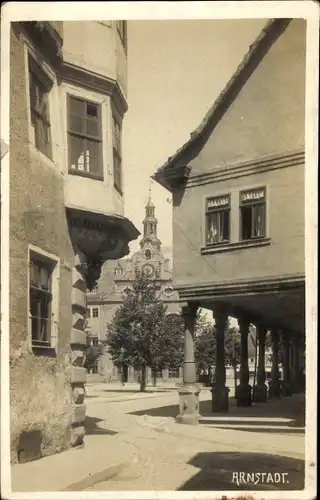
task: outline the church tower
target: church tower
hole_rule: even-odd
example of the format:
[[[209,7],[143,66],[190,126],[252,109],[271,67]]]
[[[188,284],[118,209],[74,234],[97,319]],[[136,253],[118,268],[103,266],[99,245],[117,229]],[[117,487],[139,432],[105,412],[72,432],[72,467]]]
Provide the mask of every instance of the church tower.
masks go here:
[[[149,197],[147,203],[145,207],[145,217],[143,221],[143,237],[140,242],[140,246],[142,250],[148,243],[155,250],[160,251],[161,246],[161,242],[157,236],[157,227],[158,221],[155,216],[155,206],[152,202],[150,188],[149,190]]]

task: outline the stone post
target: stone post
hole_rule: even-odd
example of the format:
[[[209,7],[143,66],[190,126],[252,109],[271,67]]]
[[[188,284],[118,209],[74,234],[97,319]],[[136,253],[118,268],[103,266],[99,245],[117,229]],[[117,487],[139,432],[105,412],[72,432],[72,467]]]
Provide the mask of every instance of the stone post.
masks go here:
[[[273,329],[271,332],[272,346],[272,362],[271,377],[271,381],[269,384],[269,398],[281,398],[281,388],[279,368],[279,336],[277,330]]]
[[[282,397],[288,397],[292,396],[292,386],[290,366],[290,337],[288,332],[282,332],[283,354],[283,378]]]
[[[228,313],[226,309],[222,307],[215,307],[214,312],[216,336],[216,366],[214,379],[211,390],[212,394],[212,412],[224,412],[229,410],[229,390],[226,386],[225,350],[225,334],[228,324]]]
[[[184,424],[194,425],[198,423],[200,417],[199,410],[199,399],[200,387],[196,382],[196,368],[194,356],[194,333],[196,317],[198,306],[192,303],[188,303],[188,305],[182,308],[182,316],[184,320],[184,352],[183,375],[183,384],[177,384],[177,388],[179,395],[179,413],[176,418],[176,422]]]
[[[253,401],[257,403],[267,402],[267,387],[265,383],[266,379],[265,362],[265,341],[267,333],[267,329],[260,325],[258,325],[257,330],[258,352],[258,360],[257,379],[257,383],[253,389]]]
[[[84,423],[85,419],[85,402],[84,404],[85,392],[86,371],[83,366],[86,343],[86,334],[84,330],[85,320],[87,311],[86,294],[86,280],[84,271],[86,264],[86,258],[84,254],[76,250],[74,265],[72,272],[72,326],[70,343],[71,351],[70,381],[72,392],[72,406],[71,429],[70,442],[71,446],[77,446],[83,444],[85,429]]]
[[[250,322],[248,318],[243,316],[238,319],[240,330],[241,337],[240,358],[240,383],[237,387],[236,394],[237,406],[251,406],[252,399],[251,394],[251,390],[252,388],[249,383],[249,377],[248,354],[248,338]]]

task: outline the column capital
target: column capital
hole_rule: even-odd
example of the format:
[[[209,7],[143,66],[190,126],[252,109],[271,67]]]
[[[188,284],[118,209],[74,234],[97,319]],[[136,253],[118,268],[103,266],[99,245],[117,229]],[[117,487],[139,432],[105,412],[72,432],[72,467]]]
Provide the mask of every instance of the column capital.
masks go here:
[[[228,319],[229,308],[224,304],[214,304],[212,313],[213,313],[214,320],[215,319]]]
[[[187,303],[183,303],[183,305],[181,307],[181,316],[183,317],[194,318],[196,317],[199,306],[199,304],[195,302],[189,302]]]
[[[241,332],[245,332],[249,333],[250,321],[248,315],[244,314],[237,318],[239,326]]]

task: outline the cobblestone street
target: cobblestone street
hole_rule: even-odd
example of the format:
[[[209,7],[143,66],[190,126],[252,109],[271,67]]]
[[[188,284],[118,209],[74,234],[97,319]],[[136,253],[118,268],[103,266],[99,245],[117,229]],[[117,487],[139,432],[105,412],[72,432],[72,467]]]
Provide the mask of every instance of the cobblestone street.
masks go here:
[[[210,412],[211,396],[209,389],[202,390],[200,410],[202,417],[201,424],[195,427],[177,425],[173,420],[178,410],[176,389],[162,387],[150,388],[146,394],[139,394],[128,386],[115,392],[112,388],[105,390],[109,403],[106,409],[101,399],[101,389],[97,386],[88,387],[89,402],[88,407],[88,419],[101,418],[96,426],[118,432],[112,439],[122,439],[136,447],[136,460],[113,479],[91,486],[90,490],[169,490],[292,489],[303,489],[304,465],[304,438],[303,405],[301,397],[280,401],[278,415],[275,415],[276,404],[271,401],[264,405],[256,405],[248,409],[236,408],[233,402],[228,415],[213,416]],[[276,484],[271,480],[267,483],[237,485],[233,480],[235,472],[287,473],[286,483]],[[123,397],[123,401],[111,403],[111,398],[116,394]]]

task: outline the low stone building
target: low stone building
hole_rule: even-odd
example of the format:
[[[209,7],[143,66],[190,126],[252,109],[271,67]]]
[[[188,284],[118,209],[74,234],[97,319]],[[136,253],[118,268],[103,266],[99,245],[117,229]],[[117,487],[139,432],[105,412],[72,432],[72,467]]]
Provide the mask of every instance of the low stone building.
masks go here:
[[[143,271],[154,283],[157,290],[157,297],[167,305],[167,314],[180,314],[179,296],[172,286],[172,272],[170,264],[170,259],[165,257],[161,249],[161,242],[158,237],[157,232],[158,221],[155,216],[155,207],[150,196],[145,207],[145,217],[143,221],[143,236],[140,242],[140,250],[136,252],[129,258],[107,262],[103,267],[98,286],[92,292],[88,292],[88,323],[91,337],[104,341],[108,334],[108,325],[112,320],[116,311],[122,303],[126,293],[130,292],[136,271]],[[121,370],[114,366],[106,348],[105,354],[101,358],[99,364],[99,371],[109,381],[119,381],[122,376]],[[156,375],[158,379],[164,381],[178,379],[181,375],[181,370],[170,370],[166,369]],[[130,382],[138,381],[139,372],[130,367],[124,366],[124,380]],[[150,368],[147,372],[149,381],[151,376]]]
[[[86,340],[84,325],[86,310],[86,291],[94,286],[99,277],[102,264],[109,259],[118,259],[128,254],[128,243],[139,236],[139,232],[123,214],[123,201],[121,155],[121,123],[127,108],[126,92],[127,48],[126,23],[122,21],[79,22],[20,22],[11,24],[10,55],[10,342],[10,421],[12,462],[25,461],[51,454],[82,443],[85,433],[85,414],[84,387],[86,372],[82,365]]]
[[[173,197],[173,286],[177,289],[180,299],[185,301],[186,337],[184,372],[179,421],[195,424],[198,420],[198,395],[192,346],[195,317],[198,306],[212,310],[215,318],[217,334],[217,353],[216,382],[212,391],[212,411],[228,410],[228,391],[225,384],[224,335],[229,315],[238,318],[241,335],[241,365],[237,399],[239,405],[251,406],[252,388],[249,383],[248,350],[249,323],[255,324],[259,341],[259,360],[257,384],[252,394],[256,401],[266,402],[265,341],[267,331],[271,329],[273,348],[271,396],[280,396],[279,368],[279,346],[282,350],[284,367],[282,386],[282,396],[289,396],[303,387],[305,336],[305,221],[304,217],[305,119],[306,22],[302,19],[271,19],[252,45],[231,79],[190,138],[154,175],[155,180],[170,191]]]

